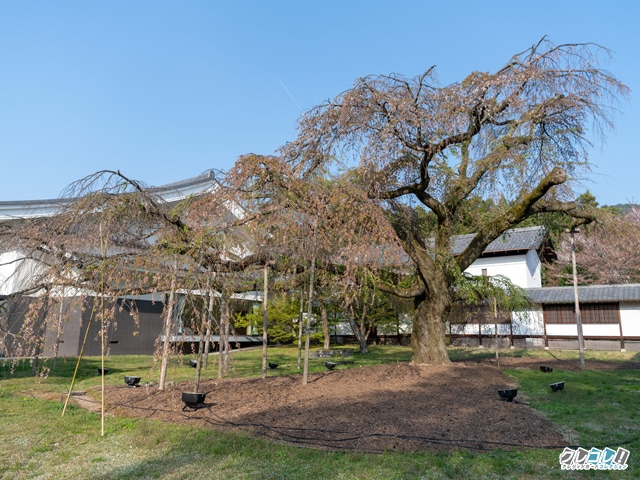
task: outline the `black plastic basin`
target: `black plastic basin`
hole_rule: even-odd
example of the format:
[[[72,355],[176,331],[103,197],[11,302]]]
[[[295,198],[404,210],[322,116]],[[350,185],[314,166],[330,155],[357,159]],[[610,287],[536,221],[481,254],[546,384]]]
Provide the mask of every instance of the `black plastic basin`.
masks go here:
[[[513,400],[517,395],[517,388],[506,388],[504,389],[499,389],[498,391],[500,398],[506,401],[513,401]]]
[[[141,379],[141,377],[137,376],[124,376],[124,381],[128,386],[132,386],[133,387],[137,386]]]
[[[193,410],[200,408],[203,404],[205,400],[206,395],[205,393],[191,392],[182,392],[182,400],[185,405],[182,410],[189,408]]]

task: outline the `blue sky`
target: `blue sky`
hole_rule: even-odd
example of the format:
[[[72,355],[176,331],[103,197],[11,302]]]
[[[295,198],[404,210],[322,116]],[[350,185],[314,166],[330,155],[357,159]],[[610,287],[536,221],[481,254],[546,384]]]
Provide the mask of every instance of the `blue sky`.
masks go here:
[[[597,143],[590,157],[595,166],[591,181],[578,187],[593,192],[602,205],[640,201],[640,172],[636,144],[640,115],[637,96],[640,85],[640,2],[616,0],[606,1],[428,1],[214,1],[112,0],[107,2],[35,1],[0,2],[0,201],[56,198],[69,183],[100,169],[116,169],[149,185],[161,185],[200,174],[209,168],[228,169],[239,155],[247,153],[273,154],[279,146],[296,138],[295,122],[302,112],[348,89],[356,78],[370,74],[400,73],[412,77],[435,65],[442,85],[461,80],[473,70],[493,71],[547,34],[554,43],[594,42],[614,50],[614,60],[604,66],[632,89],[631,101],[622,105],[616,128],[604,145]]]

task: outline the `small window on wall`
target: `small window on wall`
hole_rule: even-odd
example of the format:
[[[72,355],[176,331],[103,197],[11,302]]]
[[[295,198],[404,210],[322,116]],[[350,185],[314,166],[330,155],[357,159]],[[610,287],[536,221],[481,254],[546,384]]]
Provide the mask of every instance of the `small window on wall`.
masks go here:
[[[582,324],[617,324],[619,321],[619,303],[592,303],[590,304],[580,304],[581,320]],[[568,305],[544,305],[543,309],[546,323],[551,324],[573,324],[576,322],[574,305]]]

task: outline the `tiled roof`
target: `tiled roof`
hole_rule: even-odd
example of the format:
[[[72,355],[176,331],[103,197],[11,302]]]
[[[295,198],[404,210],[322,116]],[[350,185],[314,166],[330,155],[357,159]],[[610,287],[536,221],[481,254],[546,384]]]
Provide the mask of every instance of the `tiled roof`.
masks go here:
[[[18,220],[26,218],[45,217],[54,215],[59,212],[61,208],[69,205],[72,200],[63,198],[58,199],[17,201],[0,201],[0,223],[7,221]],[[201,193],[214,191],[217,187],[217,182],[212,171],[207,171],[201,175],[158,187],[151,187],[147,190],[161,197],[164,201],[168,203],[180,201],[190,195],[196,195]]]
[[[505,252],[520,252],[528,250],[538,250],[542,245],[545,239],[547,232],[545,227],[541,226],[518,228],[505,231],[502,235],[488,245],[486,249],[483,251],[483,255],[490,255]],[[365,263],[369,262],[381,264],[408,265],[412,263],[408,255],[403,251],[396,251],[387,246],[371,246],[366,253],[362,256],[361,261]],[[452,253],[455,255],[460,255],[473,239],[475,234],[453,236],[452,243]],[[433,238],[426,241],[428,247],[433,248],[434,244]]]
[[[629,284],[625,285],[604,285],[582,286],[578,286],[578,297],[580,303],[594,303],[628,301],[640,301],[640,284]],[[574,292],[573,287],[543,287],[541,288],[526,289],[527,294],[532,302],[542,304],[553,304],[574,303]]]
[[[505,231],[502,235],[488,245],[483,254],[521,250],[536,250],[541,246],[546,234],[546,227],[538,226],[533,227],[529,227],[513,229]],[[454,255],[460,255],[474,238],[475,234],[470,234],[466,235],[461,235],[454,237],[452,248]]]

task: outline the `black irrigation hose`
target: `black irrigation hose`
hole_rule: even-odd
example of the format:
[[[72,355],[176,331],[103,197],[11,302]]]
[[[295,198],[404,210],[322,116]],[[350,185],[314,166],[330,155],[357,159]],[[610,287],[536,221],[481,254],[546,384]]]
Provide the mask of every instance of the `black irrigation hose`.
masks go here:
[[[314,445],[328,448],[352,450],[356,448],[346,445],[337,446],[336,443],[355,441],[366,438],[396,438],[402,440],[420,441],[433,444],[455,446],[483,451],[488,450],[493,446],[520,447],[546,449],[563,449],[568,445],[541,445],[531,446],[526,444],[507,442],[478,440],[474,439],[444,439],[420,436],[397,434],[378,433],[358,434],[354,435],[353,432],[327,429],[297,427],[275,426],[259,423],[240,423],[227,420],[211,411],[211,404],[205,404],[211,413],[218,421],[203,416],[180,413],[184,418],[202,421],[211,425],[232,427],[245,430],[261,428],[276,435],[271,435],[264,433],[252,432],[264,437],[279,440],[289,438],[291,442],[306,445]],[[312,438],[294,435],[285,431],[294,432],[305,432],[328,435],[350,435],[347,437],[326,439]],[[166,409],[142,407],[138,407],[126,404],[115,404],[113,405],[154,412],[176,413],[171,409]],[[639,435],[631,439],[615,443],[616,447],[637,441],[640,437]],[[580,448],[591,449],[593,445],[586,446],[572,445],[571,448]],[[372,451],[385,452],[389,449],[378,449]]]
[[[335,443],[376,437],[383,438],[395,438],[405,440],[411,440],[443,445],[462,446],[466,448],[472,448],[480,450],[485,450],[482,445],[520,447],[530,447],[529,445],[517,443],[492,441],[486,441],[474,439],[443,439],[430,437],[396,434],[374,433],[354,435],[350,432],[322,429],[295,427],[272,426],[260,423],[238,423],[227,420],[214,413],[212,414],[221,421],[217,423],[205,417],[199,416],[188,416],[191,418],[201,420],[208,424],[231,426],[237,428],[262,428],[268,431],[273,431],[281,435],[304,443],[312,440],[307,437],[302,437],[286,433],[281,430],[328,434],[335,435],[343,435],[350,434],[350,437],[330,440]],[[544,445],[540,446],[535,446],[530,448],[553,449],[564,448],[566,445]],[[471,447],[465,444],[471,444]]]
[[[376,433],[353,435],[354,432],[313,428],[274,426],[258,423],[240,423],[227,420],[214,413],[211,414],[220,421],[216,421],[203,416],[180,413],[184,418],[202,421],[211,425],[232,427],[246,430],[260,428],[277,433],[280,439],[287,437],[299,443],[315,444],[327,447],[337,448],[335,443],[353,441],[365,438],[377,437],[386,438],[395,438],[405,440],[416,440],[430,443],[485,450],[480,446],[473,446],[474,444],[481,445],[495,445],[521,447],[529,447],[529,445],[516,443],[484,441],[473,439],[442,439],[427,437],[393,434]],[[303,432],[337,435],[349,435],[349,437],[327,440],[333,443],[318,443],[316,438],[303,437],[284,432],[285,430]],[[174,410],[133,406],[120,404],[113,404],[117,406],[123,406],[130,408],[155,412],[175,413]],[[549,445],[545,446],[536,446],[535,448],[551,449],[564,448],[566,445]],[[355,448],[344,445],[342,449],[351,449]],[[265,434],[260,435],[270,438],[278,438]],[[473,444],[470,447],[464,444]],[[387,450],[378,450],[382,452]]]

